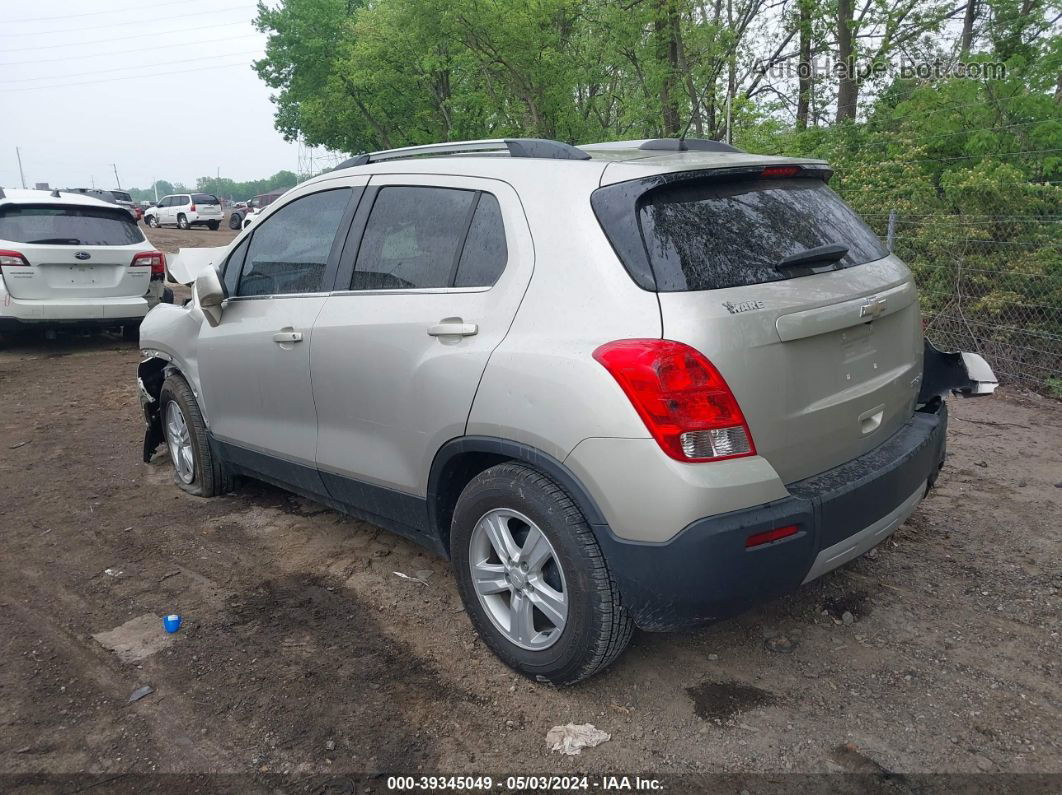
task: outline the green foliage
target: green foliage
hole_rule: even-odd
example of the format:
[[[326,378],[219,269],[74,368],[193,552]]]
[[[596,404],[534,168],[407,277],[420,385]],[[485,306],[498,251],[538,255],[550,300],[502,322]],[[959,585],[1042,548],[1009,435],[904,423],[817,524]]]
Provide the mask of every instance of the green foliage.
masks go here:
[[[933,323],[954,322],[962,344],[992,345],[1009,368],[1039,367],[1041,384],[1062,362],[1062,265],[1058,234],[1062,200],[1062,40],[1051,28],[1057,0],[980,0],[969,62],[1006,72],[983,79],[952,77],[911,78],[892,71],[859,75],[858,119],[830,125],[839,81],[830,73],[811,80],[807,125],[795,123],[796,81],[775,78],[753,64],[791,63],[803,30],[813,57],[837,52],[840,3],[815,0],[766,4],[760,0],[404,0],[281,0],[258,8],[257,28],[268,35],[265,57],[256,63],[257,72],[274,91],[277,127],[287,138],[350,153],[429,142],[510,136],[541,136],[575,143],[677,134],[689,124],[691,134],[719,139],[730,123],[734,143],[747,150],[827,159],[836,172],[831,185],[884,236],[890,212],[896,212],[896,249],[919,279],[926,313]],[[861,66],[891,63],[900,55],[952,63],[959,44],[945,19],[962,17],[951,3],[879,0],[853,6],[854,49]],[[245,198],[236,187],[200,180],[198,186]]]

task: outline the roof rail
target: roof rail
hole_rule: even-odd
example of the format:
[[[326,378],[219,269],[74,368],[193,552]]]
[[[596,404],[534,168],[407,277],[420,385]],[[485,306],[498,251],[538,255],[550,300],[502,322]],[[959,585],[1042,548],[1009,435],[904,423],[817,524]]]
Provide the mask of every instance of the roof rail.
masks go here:
[[[2,199],[6,198],[6,195],[2,187],[0,187],[0,199]]]
[[[510,157],[521,158],[584,160],[590,159],[590,155],[575,147],[562,142],[546,139],[524,138],[512,138],[510,139],[491,139],[457,142],[450,142],[407,147],[362,154],[347,160],[337,166],[336,170],[378,162],[427,156],[484,153],[498,153],[507,152]]]
[[[60,190],[57,188],[52,191],[50,195],[55,198],[61,198],[60,194]]]
[[[638,148],[642,150],[651,150],[681,152],[689,151],[735,153],[744,153],[743,151],[725,142],[701,139],[690,139],[663,138],[644,141]]]

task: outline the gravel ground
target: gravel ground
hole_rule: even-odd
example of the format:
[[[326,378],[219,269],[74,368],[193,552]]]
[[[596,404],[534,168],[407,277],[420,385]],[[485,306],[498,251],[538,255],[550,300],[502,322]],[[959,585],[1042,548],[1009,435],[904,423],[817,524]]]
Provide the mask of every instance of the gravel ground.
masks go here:
[[[397,772],[498,773],[652,772],[657,774],[858,772],[886,782],[919,773],[1062,773],[1062,664],[1060,634],[1062,463],[1062,408],[1053,401],[1007,390],[992,398],[953,401],[948,463],[937,488],[895,536],[872,554],[785,598],[715,626],[673,636],[637,633],[628,652],[609,670],[578,687],[560,690],[522,680],[498,662],[474,635],[445,563],[397,536],[253,481],[226,497],[201,501],[175,488],[164,452],[147,466],[140,461],[142,426],[135,389],[136,348],[113,335],[60,334],[53,342],[31,334],[0,341],[0,668],[0,773],[217,773],[327,775]],[[544,746],[549,727],[569,722],[594,724],[612,739],[576,757],[561,757]],[[222,244],[231,232],[151,232],[160,246]],[[181,632],[162,640],[136,623],[174,611],[185,616]],[[154,691],[131,704],[129,694],[146,684]]]

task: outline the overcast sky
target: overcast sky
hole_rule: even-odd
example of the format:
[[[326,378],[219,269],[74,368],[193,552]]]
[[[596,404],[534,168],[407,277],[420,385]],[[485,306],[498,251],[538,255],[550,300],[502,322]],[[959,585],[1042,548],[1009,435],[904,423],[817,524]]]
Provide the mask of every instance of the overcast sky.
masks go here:
[[[299,171],[299,147],[285,142],[274,127],[269,92],[250,66],[263,53],[265,37],[254,30],[255,0],[37,0],[31,3],[0,0],[0,186],[20,185],[15,146],[20,148],[27,186],[46,181],[53,187],[114,187],[113,162],[123,187],[148,187],[155,178],[193,185],[197,177],[217,174],[239,180],[266,177],[282,169]]]

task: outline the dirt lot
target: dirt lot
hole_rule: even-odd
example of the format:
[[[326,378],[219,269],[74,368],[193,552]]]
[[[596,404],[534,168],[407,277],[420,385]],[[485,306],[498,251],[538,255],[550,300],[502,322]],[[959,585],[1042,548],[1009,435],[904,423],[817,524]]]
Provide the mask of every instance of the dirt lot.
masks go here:
[[[1062,772],[1062,530],[1062,408],[1050,401],[1017,393],[953,403],[949,464],[936,490],[906,525],[877,552],[786,598],[714,627],[678,635],[636,634],[628,653],[606,673],[576,688],[557,690],[518,678],[494,658],[472,633],[444,562],[401,539],[270,487],[251,483],[223,499],[199,500],[173,487],[164,452],[148,466],[139,461],[142,429],[135,388],[136,348],[114,335],[61,335],[54,342],[32,335],[0,342],[0,708],[0,773],[236,772],[254,774],[481,773],[851,771],[881,776],[927,772]],[[153,653],[127,663],[93,637],[142,615],[183,614],[183,629]],[[551,725],[592,722],[613,739],[577,758],[547,752],[543,738]],[[171,251],[175,240],[217,245],[232,234],[167,230],[154,237]],[[796,644],[791,654],[777,653],[764,644],[782,635]],[[142,684],[156,692],[132,704],[126,700]]]

